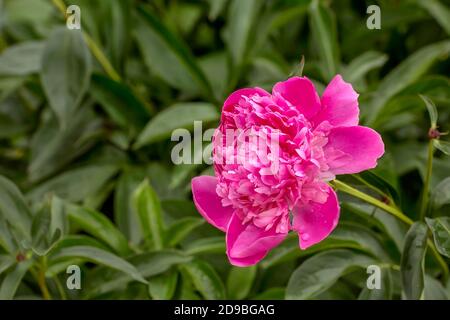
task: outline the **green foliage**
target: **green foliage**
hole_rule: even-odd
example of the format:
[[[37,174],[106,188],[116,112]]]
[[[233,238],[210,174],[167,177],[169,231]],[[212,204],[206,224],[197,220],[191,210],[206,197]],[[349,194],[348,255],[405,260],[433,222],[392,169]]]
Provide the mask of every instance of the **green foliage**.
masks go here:
[[[450,166],[448,133],[450,129],[449,34],[449,9],[443,0],[377,1],[382,13],[381,31],[366,28],[366,2],[350,1],[299,0],[93,1],[2,0],[0,10],[0,299],[67,299],[449,299],[448,264],[449,252]],[[203,130],[218,126],[221,105],[227,95],[238,88],[252,86],[270,89],[273,84],[299,72],[311,79],[320,92],[337,72],[359,92],[360,124],[371,126],[382,134],[386,152],[375,170],[342,178],[348,184],[386,206],[381,208],[339,191],[341,214],[339,226],[326,240],[305,250],[299,250],[297,235],[293,233],[256,266],[245,268],[231,267],[225,255],[225,236],[202,220],[191,200],[190,179],[197,174],[211,174],[212,168],[204,164],[174,166],[170,158],[174,144],[170,136],[175,129],[194,130],[194,121],[203,121]],[[82,30],[65,29],[64,14],[53,4],[80,5]],[[81,290],[66,289],[67,266],[80,265],[83,277]],[[368,265],[378,265],[381,270],[381,288],[373,290],[366,287]],[[406,219],[399,220],[391,212],[404,212]],[[439,136],[429,139],[429,128],[436,130]],[[427,162],[427,143],[432,154]],[[420,222],[421,206],[426,217]]]

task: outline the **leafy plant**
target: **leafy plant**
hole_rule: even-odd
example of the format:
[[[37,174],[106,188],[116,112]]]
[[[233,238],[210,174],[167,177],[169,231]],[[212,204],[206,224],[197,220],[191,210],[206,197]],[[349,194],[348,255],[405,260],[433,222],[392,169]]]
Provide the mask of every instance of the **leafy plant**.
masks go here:
[[[0,299],[284,299],[448,299],[448,280],[450,185],[449,143],[446,134],[450,120],[449,59],[449,10],[444,1],[376,1],[382,11],[382,30],[369,30],[366,25],[368,2],[307,0],[240,1],[236,0],[168,1],[161,0],[69,1],[81,8],[82,30],[65,29],[66,0],[0,0]],[[387,152],[374,171],[332,181],[332,186],[340,192],[341,222],[328,239],[301,252],[296,237],[289,237],[255,268],[232,268],[225,257],[224,235],[202,221],[191,200],[190,179],[201,172],[212,173],[207,164],[175,165],[170,161],[172,131],[181,128],[193,131],[194,121],[203,121],[204,129],[217,127],[222,102],[229,93],[240,87],[257,86],[266,88],[300,70],[321,90],[337,72],[360,93],[361,122],[381,132]],[[81,290],[67,289],[67,266],[80,265],[82,273]],[[381,289],[369,290],[366,285],[368,264],[381,267]]]

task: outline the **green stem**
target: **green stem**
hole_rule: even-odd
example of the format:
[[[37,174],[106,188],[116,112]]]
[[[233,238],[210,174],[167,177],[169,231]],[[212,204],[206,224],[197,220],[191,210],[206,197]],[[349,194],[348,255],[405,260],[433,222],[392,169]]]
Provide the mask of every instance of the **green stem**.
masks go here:
[[[430,139],[428,145],[428,152],[427,167],[422,196],[420,214],[419,219],[420,221],[424,221],[426,214],[428,206],[429,192],[429,186],[431,178],[432,173],[433,151],[434,153],[433,139]]]
[[[58,277],[58,275],[55,275],[54,278],[53,277],[55,283],[60,296],[62,300],[67,300],[67,296],[65,291]]]
[[[354,196],[364,201],[380,208],[394,216],[409,225],[413,224],[412,220],[404,214],[397,208],[387,204],[360,191],[338,180],[333,180],[331,183],[336,189]]]
[[[383,202],[368,195],[338,180],[334,180],[329,183],[336,188],[336,189],[351,195],[362,200],[379,208],[392,215],[403,222],[411,226],[414,222],[401,211],[397,208],[391,205],[388,205]],[[427,243],[431,250],[431,252],[440,266],[443,272],[443,280],[445,284],[449,276],[449,272],[448,265],[439,253],[436,248],[433,242],[429,238]]]
[[[41,290],[44,299],[47,300],[51,300],[52,298],[47,286],[46,281],[45,273],[47,268],[47,264],[46,257],[42,257],[41,265],[39,269],[37,277],[38,277],[38,284]]]

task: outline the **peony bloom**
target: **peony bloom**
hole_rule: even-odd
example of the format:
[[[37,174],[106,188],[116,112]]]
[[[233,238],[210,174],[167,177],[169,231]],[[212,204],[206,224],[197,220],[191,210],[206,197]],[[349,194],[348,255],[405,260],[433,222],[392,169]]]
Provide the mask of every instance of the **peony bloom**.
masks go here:
[[[220,123],[213,138],[213,157],[215,176],[200,176],[192,179],[192,189],[194,202],[201,215],[211,224],[226,233],[227,256],[232,264],[238,266],[248,266],[257,263],[274,247],[283,241],[291,229],[299,234],[299,248],[305,249],[323,240],[331,233],[338,223],[340,209],[336,193],[327,183],[339,174],[350,174],[373,168],[384,152],[384,145],[379,134],[372,129],[358,125],[359,120],[358,95],[348,83],[344,82],[341,76],[337,74],[326,89],[320,99],[312,82],[307,77],[293,77],[274,86],[271,94],[260,88],[240,89],[230,95],[224,103]],[[236,132],[233,136],[229,130]]]

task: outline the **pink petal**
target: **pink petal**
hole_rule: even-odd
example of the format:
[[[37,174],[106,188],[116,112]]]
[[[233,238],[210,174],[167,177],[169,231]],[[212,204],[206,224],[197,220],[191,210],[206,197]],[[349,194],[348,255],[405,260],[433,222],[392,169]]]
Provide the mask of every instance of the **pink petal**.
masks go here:
[[[384,145],[381,136],[375,131],[370,128],[359,126],[351,127],[339,127],[331,129],[328,138],[328,142],[324,149],[326,159],[332,173],[337,174],[349,174],[356,173],[373,168],[377,165],[377,159],[381,157],[384,153]]]
[[[345,82],[340,75],[336,75],[328,85],[325,90],[321,99],[322,107],[323,109],[314,120],[317,125],[324,121],[328,121],[333,126],[357,126],[359,121],[358,95],[354,90],[351,84]]]
[[[269,250],[276,246],[283,241],[287,234],[288,233],[275,233],[276,226],[266,232],[264,228],[258,228],[252,223],[243,224],[239,217],[235,214],[231,219],[228,228],[226,237],[227,253],[230,263],[236,266],[241,266],[241,267],[253,265],[255,264],[265,257]]]
[[[201,215],[212,225],[225,232],[233,212],[233,210],[230,206],[224,207],[221,203],[221,197],[218,196],[216,192],[217,178],[212,176],[200,176],[192,179],[191,183],[192,187],[193,199],[196,206]]]
[[[314,202],[302,207],[294,208],[293,229],[297,231],[299,235],[299,244],[301,249],[305,249],[323,240],[333,231],[337,224],[339,219],[339,212],[340,210],[338,200],[336,194],[332,188],[328,186],[328,197],[325,203],[322,204]]]
[[[279,82],[274,86],[272,92],[275,100],[280,104],[279,98],[281,97],[299,110],[307,119],[311,119],[313,117],[320,111],[321,107],[320,99],[316,91],[313,83],[307,77],[293,77],[283,82]]]
[[[254,88],[245,88],[239,89],[233,92],[225,101],[223,107],[223,111],[231,111],[234,107],[235,105],[239,103],[239,100],[243,97],[249,97],[254,95],[265,96],[271,96],[268,92],[261,88],[256,87]]]

